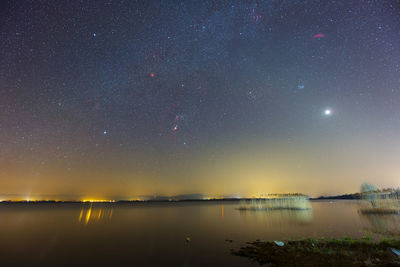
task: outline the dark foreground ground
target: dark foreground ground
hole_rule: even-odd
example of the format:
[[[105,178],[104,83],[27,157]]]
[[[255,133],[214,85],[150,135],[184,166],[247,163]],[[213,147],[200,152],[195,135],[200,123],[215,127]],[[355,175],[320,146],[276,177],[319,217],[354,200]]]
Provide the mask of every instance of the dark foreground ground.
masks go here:
[[[246,257],[261,264],[265,264],[268,266],[400,266],[400,257],[392,249],[396,251],[400,251],[400,240],[383,240],[376,242],[367,237],[360,239],[353,239],[349,238],[337,239],[308,239],[293,241],[284,241],[283,247],[281,242],[277,244],[273,241],[259,241],[251,242],[237,250],[231,251],[234,255]]]

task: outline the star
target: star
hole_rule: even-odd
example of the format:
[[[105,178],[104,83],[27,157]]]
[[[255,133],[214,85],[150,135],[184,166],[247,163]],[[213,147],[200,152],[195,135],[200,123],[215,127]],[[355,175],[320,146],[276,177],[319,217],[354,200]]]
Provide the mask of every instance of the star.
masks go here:
[[[104,130],[103,133],[105,135],[109,132],[106,130]]]
[[[325,109],[324,112],[325,117],[326,116],[330,116],[332,114],[332,110],[330,109]]]

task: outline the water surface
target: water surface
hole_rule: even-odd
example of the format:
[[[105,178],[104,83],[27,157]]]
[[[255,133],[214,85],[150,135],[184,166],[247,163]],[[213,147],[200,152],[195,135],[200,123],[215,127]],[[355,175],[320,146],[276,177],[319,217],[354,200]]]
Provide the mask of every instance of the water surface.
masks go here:
[[[230,249],[239,247],[247,241],[312,237],[341,237],[345,236],[360,237],[366,233],[361,230],[378,231],[385,228],[385,220],[364,217],[357,212],[358,204],[354,201],[321,201],[312,203],[313,211],[280,211],[262,212],[237,210],[239,202],[215,202],[139,203],[118,203],[32,204],[0,204],[0,259],[4,265],[35,266],[108,266],[112,265],[129,266],[248,266],[252,264],[246,259],[230,255]],[[389,226],[398,218],[390,217]],[[186,242],[186,237],[190,237],[190,242]]]

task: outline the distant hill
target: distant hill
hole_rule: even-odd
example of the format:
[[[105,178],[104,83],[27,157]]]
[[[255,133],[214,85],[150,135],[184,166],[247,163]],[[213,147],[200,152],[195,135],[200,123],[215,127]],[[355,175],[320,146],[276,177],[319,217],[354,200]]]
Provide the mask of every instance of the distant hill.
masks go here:
[[[355,193],[351,194],[347,194],[334,196],[322,196],[315,198],[310,198],[310,200],[333,200],[337,199],[350,200],[354,200],[361,199],[361,194],[359,193]]]
[[[141,198],[145,200],[146,201],[175,201],[194,200],[202,200],[206,199],[206,196],[202,194],[196,193],[192,194],[184,194],[172,196],[142,196]]]

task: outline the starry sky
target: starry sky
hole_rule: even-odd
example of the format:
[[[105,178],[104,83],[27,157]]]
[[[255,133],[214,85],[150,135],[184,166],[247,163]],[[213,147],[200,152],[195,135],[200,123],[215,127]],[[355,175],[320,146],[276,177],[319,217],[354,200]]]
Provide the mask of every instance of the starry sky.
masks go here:
[[[263,193],[300,192],[312,195],[345,193],[358,191],[362,182],[367,181],[383,187],[400,187],[400,28],[400,5],[397,1],[299,0],[235,1],[200,1],[196,0],[166,1],[88,0],[20,1],[2,1],[0,9],[0,193],[5,197],[70,199],[91,198],[133,199],[141,196],[201,193],[211,196],[256,196]]]

